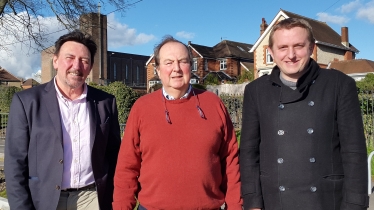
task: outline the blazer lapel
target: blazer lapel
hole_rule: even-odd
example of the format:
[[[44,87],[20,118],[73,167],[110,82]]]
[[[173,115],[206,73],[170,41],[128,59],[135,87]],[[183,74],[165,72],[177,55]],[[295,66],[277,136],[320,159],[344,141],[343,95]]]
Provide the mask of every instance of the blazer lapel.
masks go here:
[[[61,119],[60,115],[60,111],[55,88],[54,83],[54,79],[53,79],[46,85],[45,90],[46,91],[42,98],[41,103],[45,106],[51,121],[55,129],[55,132],[60,140],[61,145],[63,144],[62,131]]]
[[[88,90],[87,91],[87,105],[88,111],[90,115],[90,122],[91,136],[90,134],[91,140],[90,138],[91,146],[91,150],[93,147],[96,135],[97,121],[97,104],[96,100],[92,97],[92,91],[90,91],[90,87],[87,85]]]

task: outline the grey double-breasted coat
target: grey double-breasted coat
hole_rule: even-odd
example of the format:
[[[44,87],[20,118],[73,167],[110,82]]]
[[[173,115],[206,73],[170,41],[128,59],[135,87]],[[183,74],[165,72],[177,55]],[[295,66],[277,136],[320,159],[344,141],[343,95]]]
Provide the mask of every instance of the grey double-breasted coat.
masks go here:
[[[311,59],[305,73],[298,81],[296,90],[287,87],[279,79],[280,71],[278,67],[274,68],[270,76],[261,77],[246,86],[244,98],[243,119],[240,150],[240,166],[242,186],[242,193],[245,210],[256,207],[260,207],[266,210],[310,210],[366,209],[368,205],[367,184],[367,172],[366,147],[361,116],[355,83],[353,79],[336,70],[321,69],[315,61]]]

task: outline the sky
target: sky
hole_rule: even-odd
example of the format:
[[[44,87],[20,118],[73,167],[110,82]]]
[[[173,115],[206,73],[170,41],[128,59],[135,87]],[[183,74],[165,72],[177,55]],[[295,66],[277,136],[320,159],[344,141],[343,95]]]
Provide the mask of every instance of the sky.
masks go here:
[[[349,42],[360,51],[357,55],[356,59],[368,59],[374,61],[374,0],[285,0],[259,1],[237,0],[142,0],[133,7],[129,8],[124,14],[115,11],[116,9],[106,5],[101,8],[101,13],[108,16],[108,50],[112,51],[144,55],[152,55],[154,46],[166,35],[171,35],[185,43],[191,42],[199,45],[214,46],[222,40],[226,40],[254,44],[260,36],[260,25],[263,17],[269,24],[281,9],[307,17],[325,22],[339,34],[341,34],[341,27],[348,27],[349,33]],[[9,47],[12,53],[0,51],[0,65],[16,76],[26,79],[31,78],[36,72],[40,71],[41,65],[40,52],[31,52],[18,44]],[[51,41],[51,46],[56,39],[68,31],[62,31],[55,17],[40,17],[45,23],[52,34],[48,37]]]

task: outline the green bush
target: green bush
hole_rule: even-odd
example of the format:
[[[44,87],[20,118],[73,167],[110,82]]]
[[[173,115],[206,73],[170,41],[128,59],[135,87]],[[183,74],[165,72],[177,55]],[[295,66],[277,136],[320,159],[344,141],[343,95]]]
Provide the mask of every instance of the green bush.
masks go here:
[[[116,98],[117,105],[118,111],[118,115],[119,123],[121,124],[125,124],[126,122],[131,108],[137,99],[140,97],[138,93],[131,88],[127,86],[121,82],[114,82],[112,83],[111,83],[107,86],[91,85],[94,87],[98,89],[100,89],[115,96]]]
[[[11,101],[14,94],[15,93],[21,91],[22,89],[18,87],[11,87],[5,86],[7,87],[0,87],[0,112],[3,113],[8,113],[10,108]]]
[[[192,87],[196,89],[206,90],[206,87],[204,85],[200,84],[192,84]]]

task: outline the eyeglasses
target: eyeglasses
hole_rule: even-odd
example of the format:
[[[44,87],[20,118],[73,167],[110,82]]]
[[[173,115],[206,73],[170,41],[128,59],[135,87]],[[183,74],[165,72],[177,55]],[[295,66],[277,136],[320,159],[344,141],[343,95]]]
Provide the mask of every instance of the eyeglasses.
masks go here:
[[[200,116],[202,119],[206,119],[204,113],[200,107],[199,104],[199,100],[197,96],[194,92],[194,90],[192,90],[192,92],[194,96],[196,99],[196,107]],[[172,124],[171,120],[170,119],[169,112],[166,106],[166,104],[165,97],[162,95],[162,98],[164,102],[165,111],[165,115],[167,123]],[[162,92],[160,93],[162,94]]]

